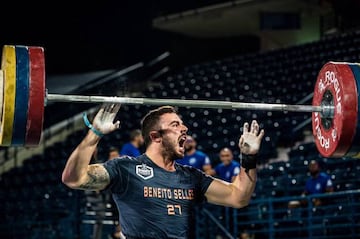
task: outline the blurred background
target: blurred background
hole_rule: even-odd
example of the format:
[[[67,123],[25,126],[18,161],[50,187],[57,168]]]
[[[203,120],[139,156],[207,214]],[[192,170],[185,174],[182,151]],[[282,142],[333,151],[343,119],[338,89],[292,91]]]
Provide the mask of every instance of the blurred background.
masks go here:
[[[0,44],[5,45],[35,45],[44,47],[46,63],[46,87],[50,93],[159,98],[204,99],[251,102],[295,104],[311,104],[317,74],[325,63],[331,61],[359,62],[360,54],[360,2],[355,0],[258,0],[224,1],[209,0],[197,1],[108,1],[78,2],[65,0],[52,2],[6,2],[2,4]],[[236,160],[240,154],[236,146],[244,120],[257,119],[267,132],[260,154],[258,183],[251,204],[244,209],[223,212],[220,216],[213,215],[206,208],[196,214],[196,238],[239,238],[243,231],[253,238],[360,238],[360,201],[359,160],[351,157],[325,158],[320,155],[314,143],[310,113],[273,112],[250,110],[195,109],[183,107],[180,112],[197,142],[198,149],[209,155],[213,167],[220,163],[219,152],[222,147],[231,147]],[[82,122],[82,112],[93,114],[97,110],[97,105],[82,103],[50,103],[45,107],[44,128],[41,142],[38,147],[0,147],[0,238],[75,238],[110,238],[117,221],[113,206],[101,196],[68,189],[61,181],[61,173],[67,158],[88,130]],[[118,116],[122,124],[121,130],[103,137],[94,161],[106,162],[110,146],[121,148],[129,139],[130,131],[139,127],[141,117],[152,107],[123,105]],[[315,196],[329,202],[320,206],[313,204],[315,195],[301,196],[310,175],[308,167],[311,160],[319,161],[323,172],[328,174],[333,184],[333,192]],[[292,202],[306,201],[306,206],[293,206]]]

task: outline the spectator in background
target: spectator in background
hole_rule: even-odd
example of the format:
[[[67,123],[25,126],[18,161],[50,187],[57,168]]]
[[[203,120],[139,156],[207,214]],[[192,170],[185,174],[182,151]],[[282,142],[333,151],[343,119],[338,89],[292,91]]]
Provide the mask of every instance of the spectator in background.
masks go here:
[[[333,183],[330,176],[326,173],[321,171],[321,168],[319,164],[320,163],[315,160],[311,160],[308,167],[310,175],[310,177],[306,182],[305,191],[304,189],[303,195],[320,194],[325,193],[329,193],[334,191]],[[323,204],[322,200],[318,198],[314,198],[313,201],[314,206],[319,206]]]
[[[117,147],[113,146],[112,145],[109,149],[108,154],[108,160],[110,160],[116,158],[120,156],[119,149]]]
[[[302,194],[303,196],[314,195],[319,194],[330,193],[334,191],[333,183],[330,176],[326,173],[321,171],[320,163],[315,160],[311,160],[308,166],[310,177],[306,180],[305,188]],[[328,232],[325,225],[327,219],[326,215],[327,211],[325,207],[320,207],[329,203],[330,203],[329,199],[322,197],[319,198],[315,196],[316,197],[311,197],[312,205],[317,210],[313,210],[311,216],[312,214],[313,219],[311,223],[314,228],[311,234],[316,237],[318,236],[324,238],[326,238]],[[289,209],[295,210],[300,205],[304,207],[308,205],[308,200],[302,200],[298,205],[291,202],[289,204]]]
[[[200,170],[201,170],[207,174],[210,174],[212,170],[212,166],[209,158],[208,155],[201,151],[196,149],[197,143],[193,137],[188,135],[184,145],[185,153],[184,157],[180,159],[177,159],[177,163],[184,165],[188,165],[196,168]]]
[[[121,149],[120,152],[120,156],[124,155],[136,157],[141,155],[140,148],[143,145],[144,141],[142,134],[140,129],[135,129],[130,132],[130,140],[129,142],[124,144]]]
[[[228,182],[232,182],[239,173],[240,171],[240,163],[234,160],[233,159],[233,154],[232,150],[226,147],[220,150],[219,156],[221,163],[219,163],[213,170],[212,169],[210,174],[214,176],[216,176]]]
[[[230,183],[233,181],[240,172],[240,163],[234,160],[233,159],[233,153],[231,149],[227,147],[223,147],[219,153],[219,157],[221,162],[215,166],[215,168],[210,170],[209,173],[211,175],[221,179]],[[233,211],[231,208],[227,207],[213,205],[209,205],[213,213],[217,218],[221,220],[225,220],[225,224],[228,230],[232,230],[232,225],[233,221],[232,219],[233,215]],[[226,237],[220,231],[219,237],[221,238]]]
[[[306,181],[304,190],[301,196],[305,196],[319,194],[330,193],[334,191],[333,183],[330,176],[326,173],[321,171],[320,163],[315,160],[311,160],[308,166],[308,170],[310,177]],[[330,203],[329,199],[322,198],[312,197],[312,207],[317,209],[310,212],[313,218],[311,223],[314,228],[316,228],[312,230],[312,235],[317,237],[318,236],[325,238],[327,232],[324,226],[326,223],[326,215],[327,211],[325,207],[321,208],[321,206],[325,204]],[[305,198],[301,200],[292,200],[288,202],[288,209],[286,217],[290,222],[294,222],[294,220],[301,221],[301,217],[308,218],[307,210],[302,210],[301,207],[308,207],[308,198]],[[298,230],[300,231],[289,232],[288,236],[304,236],[302,230]]]

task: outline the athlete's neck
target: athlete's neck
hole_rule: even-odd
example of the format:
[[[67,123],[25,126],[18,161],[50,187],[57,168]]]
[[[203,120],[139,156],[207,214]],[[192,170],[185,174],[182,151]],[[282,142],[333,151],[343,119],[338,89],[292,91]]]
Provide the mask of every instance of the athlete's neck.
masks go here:
[[[167,171],[175,171],[175,161],[169,159],[160,152],[157,151],[150,148],[148,148],[145,153],[151,161],[152,161],[158,166],[162,168]]]

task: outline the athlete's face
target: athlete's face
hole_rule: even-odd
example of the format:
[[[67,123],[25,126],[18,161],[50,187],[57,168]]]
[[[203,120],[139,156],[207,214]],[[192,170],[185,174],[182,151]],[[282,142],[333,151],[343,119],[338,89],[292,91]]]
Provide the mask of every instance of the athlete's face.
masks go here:
[[[184,145],[187,136],[186,134],[188,129],[178,115],[174,113],[166,113],[161,116],[160,121],[160,127],[162,134],[161,133],[162,139],[162,143],[164,152],[169,158],[173,160],[184,157],[185,150]]]

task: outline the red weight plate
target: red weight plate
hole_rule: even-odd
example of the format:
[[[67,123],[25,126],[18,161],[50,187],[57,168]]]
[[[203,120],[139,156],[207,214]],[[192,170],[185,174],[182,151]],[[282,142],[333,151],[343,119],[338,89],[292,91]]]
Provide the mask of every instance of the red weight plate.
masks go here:
[[[37,146],[41,140],[41,136],[43,127],[45,95],[45,62],[44,49],[41,47],[33,46],[28,47],[30,67],[30,78],[29,76],[30,86],[29,99],[28,114],[26,130],[26,135],[25,146]]]
[[[356,158],[360,158],[360,122],[359,124],[360,118],[360,111],[358,107],[357,116],[357,127],[356,125],[355,132],[356,132],[352,142],[351,146],[349,150],[345,156],[347,157]],[[349,65],[354,75],[356,81],[357,91],[358,105],[360,102],[360,96],[359,92],[360,86],[360,65],[357,63],[349,63]]]
[[[344,62],[328,62],[323,66],[318,75],[315,87],[312,105],[315,106],[320,106],[323,101],[324,93],[330,91],[333,97],[334,109],[334,113],[330,127],[325,127],[322,121],[322,114],[318,112],[312,112],[312,126],[315,143],[320,154],[325,157],[343,157],[349,149],[352,143],[355,134],[357,122],[357,112],[358,106],[356,80],[350,66]]]

